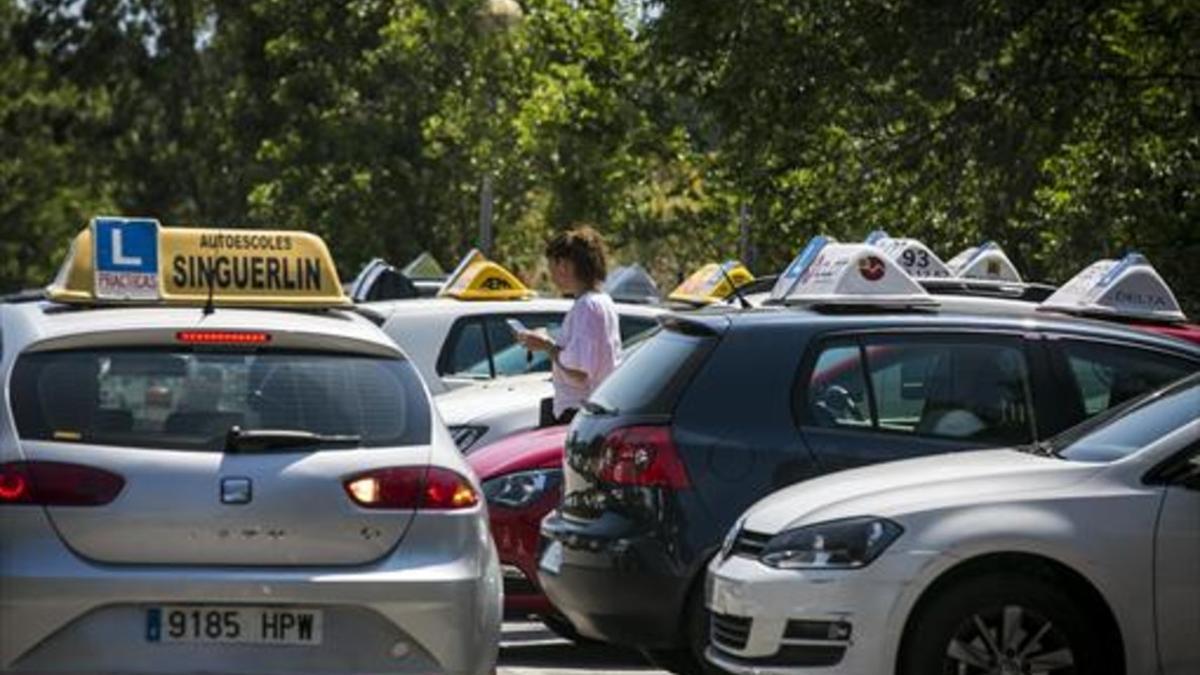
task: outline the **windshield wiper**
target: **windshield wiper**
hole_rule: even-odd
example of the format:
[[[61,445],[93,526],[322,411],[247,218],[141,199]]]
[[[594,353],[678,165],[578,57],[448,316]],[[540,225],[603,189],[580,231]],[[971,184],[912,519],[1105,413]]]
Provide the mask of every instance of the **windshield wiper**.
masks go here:
[[[309,446],[355,446],[361,442],[361,435],[336,435],[322,434],[301,430],[277,429],[255,429],[245,430],[235,425],[228,430],[225,439],[225,452],[233,453],[242,452],[258,452],[287,449]]]

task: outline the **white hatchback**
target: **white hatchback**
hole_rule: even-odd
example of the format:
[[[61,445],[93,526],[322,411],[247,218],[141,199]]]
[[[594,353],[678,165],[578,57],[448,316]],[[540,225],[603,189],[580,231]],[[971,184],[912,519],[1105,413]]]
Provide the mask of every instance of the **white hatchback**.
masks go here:
[[[761,500],[742,517],[709,569],[707,599],[712,615],[709,660],[726,671],[743,675],[771,673],[1021,675],[1191,674],[1200,672],[1200,376],[1195,376],[1099,417],[1041,447],[978,452],[905,461],[839,473],[790,487]]]

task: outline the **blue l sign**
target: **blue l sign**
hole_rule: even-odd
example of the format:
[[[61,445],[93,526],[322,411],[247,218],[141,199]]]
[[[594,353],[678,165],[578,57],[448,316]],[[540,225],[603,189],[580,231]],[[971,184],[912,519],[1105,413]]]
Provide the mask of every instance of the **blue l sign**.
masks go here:
[[[158,272],[158,221],[149,219],[96,218],[93,222],[92,232],[95,251],[96,297],[120,299],[157,299],[159,295]]]
[[[158,273],[158,248],[157,243],[158,221],[143,219],[115,219],[105,218],[95,220],[94,233],[96,244],[96,267],[98,271],[111,272],[127,272]]]

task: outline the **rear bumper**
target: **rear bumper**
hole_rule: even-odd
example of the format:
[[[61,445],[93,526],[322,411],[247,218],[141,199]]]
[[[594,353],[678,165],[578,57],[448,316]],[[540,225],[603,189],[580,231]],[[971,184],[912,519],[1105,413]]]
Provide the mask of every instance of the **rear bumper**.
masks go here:
[[[539,565],[538,579],[553,604],[584,636],[626,646],[656,649],[672,648],[682,645],[681,614],[693,578],[672,556],[660,540],[648,535],[617,536],[597,532],[600,528],[564,519],[555,511],[543,521],[542,532],[544,547],[556,543],[562,546],[562,565],[555,571]]]
[[[103,565],[84,560],[62,545],[45,523],[40,510],[11,509],[0,528],[5,541],[20,541],[20,547],[4,547],[0,558],[0,671],[23,673],[281,673],[386,672],[489,673],[494,666],[499,634],[501,585],[497,558],[480,512],[461,514],[443,550],[401,548],[372,565],[352,568],[236,568]],[[146,609],[162,604],[194,604],[298,606],[323,610],[326,627],[321,646],[271,647],[245,645],[183,645],[147,642]],[[447,525],[444,519],[417,517],[408,536],[424,542]]]

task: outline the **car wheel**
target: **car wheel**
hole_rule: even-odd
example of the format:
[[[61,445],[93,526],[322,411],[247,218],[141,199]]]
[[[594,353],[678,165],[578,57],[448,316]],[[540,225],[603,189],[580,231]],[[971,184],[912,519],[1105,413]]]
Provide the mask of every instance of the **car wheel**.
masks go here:
[[[538,619],[552,632],[560,637],[580,645],[592,645],[603,644],[598,641],[580,635],[575,627],[563,616],[555,614],[539,616]]]
[[[1050,583],[1031,576],[999,573],[974,578],[954,585],[938,593],[910,621],[901,660],[901,675],[1106,675],[1116,672],[1107,660],[1095,623],[1072,596]]]
[[[702,584],[697,584],[691,593],[685,605],[685,615],[683,619],[683,627],[688,646],[675,649],[643,649],[643,655],[656,667],[678,675],[719,675],[723,672],[711,664],[703,657],[708,644],[709,634],[710,614],[704,604]]]

